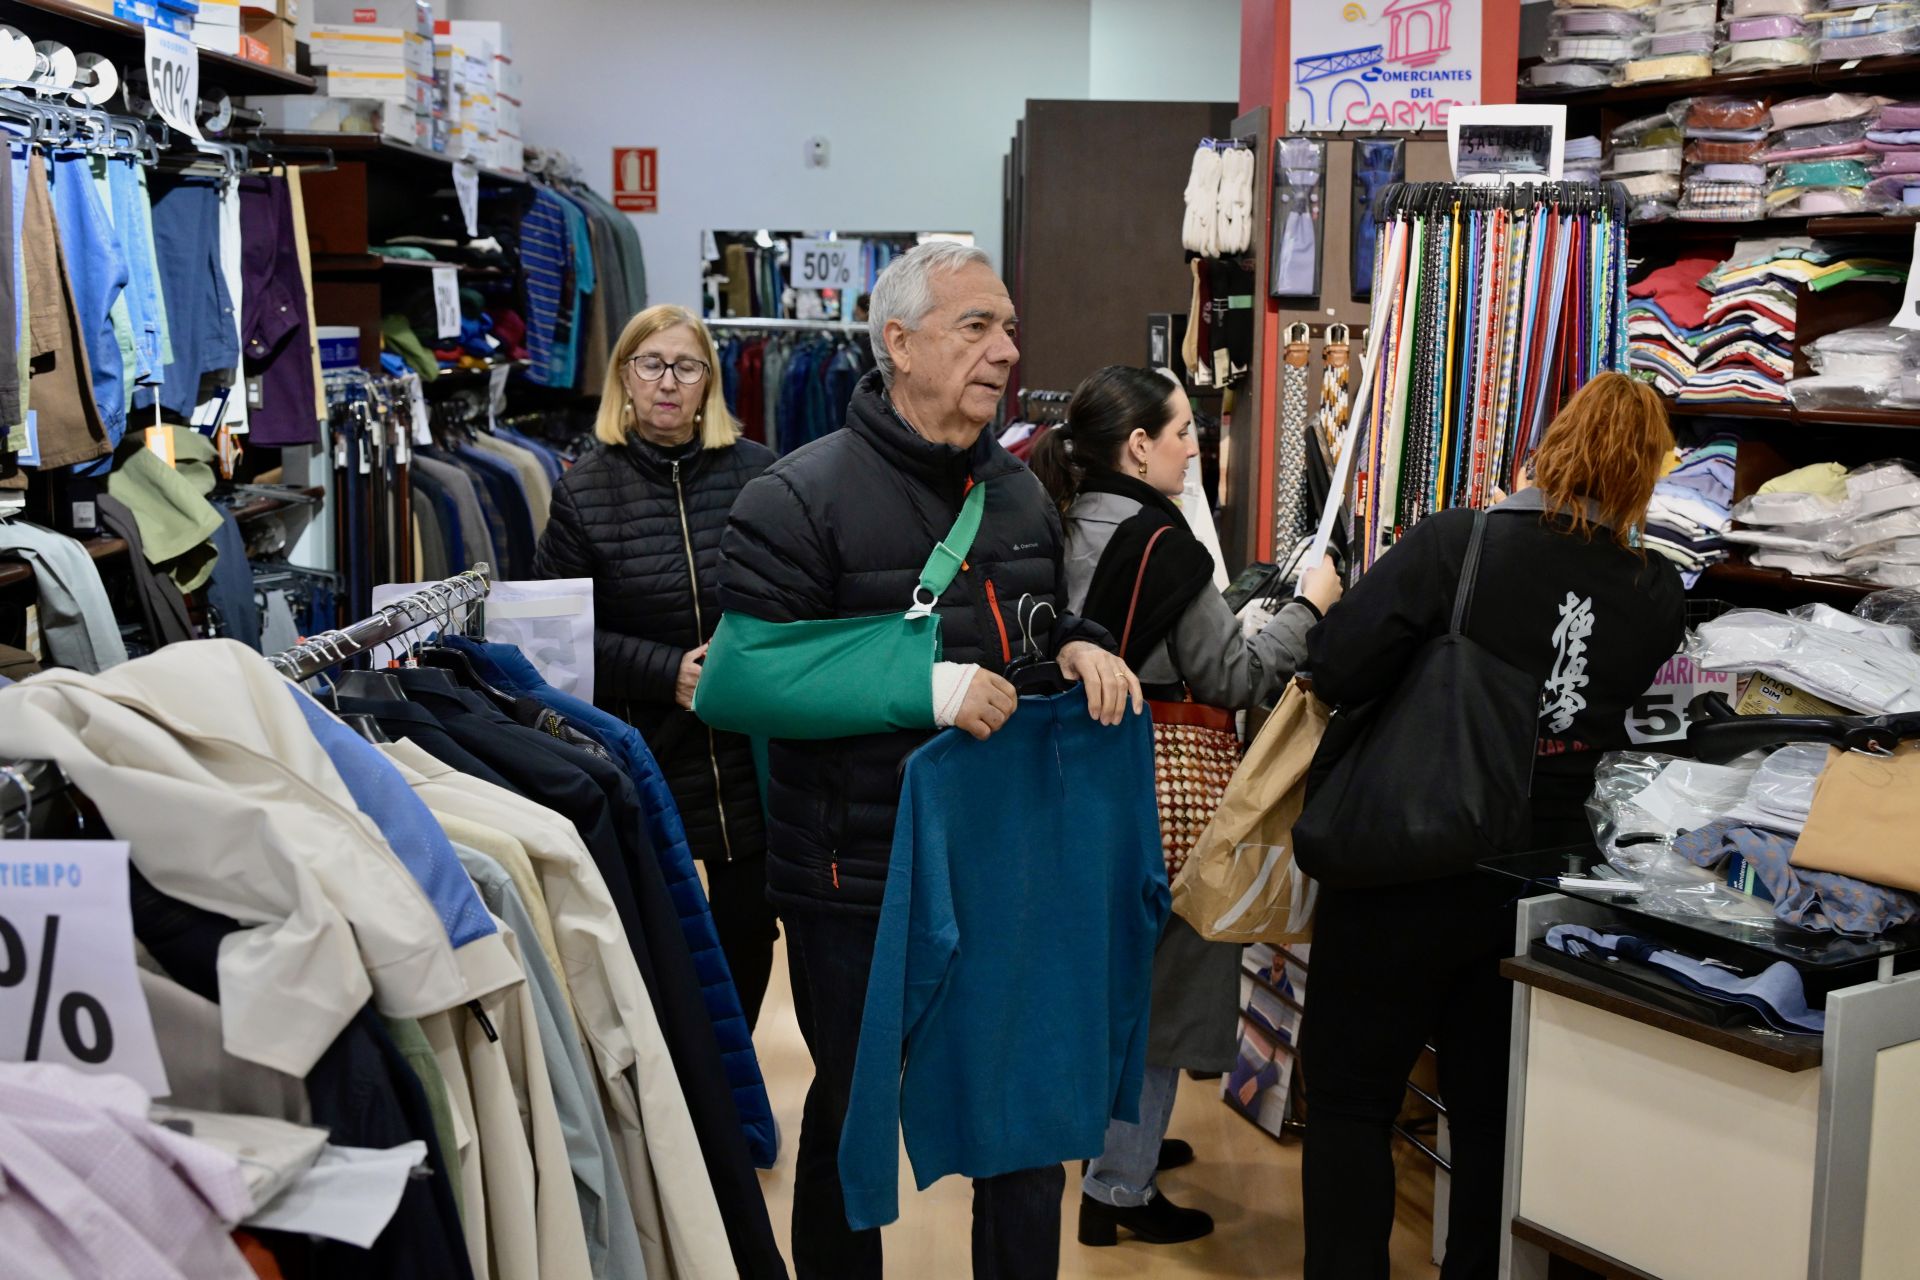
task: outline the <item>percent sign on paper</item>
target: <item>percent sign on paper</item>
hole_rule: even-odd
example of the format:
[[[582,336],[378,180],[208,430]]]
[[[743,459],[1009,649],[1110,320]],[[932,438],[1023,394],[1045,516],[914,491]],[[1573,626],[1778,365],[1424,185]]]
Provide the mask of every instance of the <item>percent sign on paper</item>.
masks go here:
[[[23,841],[0,844],[0,1061],[59,1062],[83,1071],[112,1072],[132,1077],[155,1096],[165,1096],[169,1090],[135,963],[129,888],[129,846],[118,841]]]

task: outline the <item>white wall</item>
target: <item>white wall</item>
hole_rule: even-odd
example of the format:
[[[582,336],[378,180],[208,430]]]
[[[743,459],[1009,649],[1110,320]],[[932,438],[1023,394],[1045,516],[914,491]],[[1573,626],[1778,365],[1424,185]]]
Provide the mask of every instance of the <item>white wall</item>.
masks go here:
[[[617,0],[441,0],[439,15],[507,21],[524,86],[524,136],[530,144],[556,146],[576,157],[595,188],[610,192],[612,147],[653,146],[660,150],[660,213],[634,215],[646,249],[650,300],[698,305],[703,230],[760,228],[968,231],[1000,263],[1002,161],[1029,98],[1237,99],[1238,0],[1180,0],[1159,13],[1135,0],[978,0],[963,7],[927,0],[703,0],[702,4],[622,3]],[[826,169],[805,168],[802,144],[816,134],[829,139],[832,157]]]
[[[1090,99],[1150,101],[1239,101],[1238,86],[1241,0],[1090,0],[1089,95]]]

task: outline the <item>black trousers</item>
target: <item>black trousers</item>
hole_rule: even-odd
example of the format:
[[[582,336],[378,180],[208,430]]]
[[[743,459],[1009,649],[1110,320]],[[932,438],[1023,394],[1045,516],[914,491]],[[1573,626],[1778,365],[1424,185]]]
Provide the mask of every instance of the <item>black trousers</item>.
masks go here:
[[[775,944],[779,936],[778,915],[766,895],[766,862],[763,855],[730,862],[711,861],[704,863],[710,912],[750,1030],[755,1026],[770,978]]]
[[[1489,1280],[1497,1274],[1500,1244],[1512,988],[1498,973],[1499,960],[1513,953],[1513,889],[1486,875],[1421,885],[1322,894],[1315,918],[1307,1009],[1301,1039],[1308,1109],[1303,1166],[1307,1280],[1389,1280],[1389,1244],[1396,1203],[1390,1130],[1405,1097],[1407,1078],[1429,1039],[1437,1051],[1439,1093],[1448,1110],[1452,1170],[1447,1249],[1441,1280]]]
[[[804,1108],[793,1203],[792,1250],[797,1280],[882,1280],[881,1231],[853,1231],[848,1227],[838,1163],[841,1134],[846,1116],[878,917],[837,911],[789,910],[783,914],[796,1014],[816,1069]],[[1065,1169],[1058,1165],[974,1181],[972,1263],[975,1280],[1050,1280],[1057,1275]]]

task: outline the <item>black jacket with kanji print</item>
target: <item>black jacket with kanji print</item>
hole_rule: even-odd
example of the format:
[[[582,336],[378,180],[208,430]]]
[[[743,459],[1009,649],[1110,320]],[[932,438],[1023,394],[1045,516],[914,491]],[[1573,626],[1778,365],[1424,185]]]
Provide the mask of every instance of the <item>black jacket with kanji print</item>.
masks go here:
[[[1570,531],[1570,521],[1546,514],[1538,491],[1530,489],[1490,511],[1479,570],[1463,630],[1502,660],[1539,679],[1543,689],[1539,752],[1534,775],[1533,818],[1537,834],[1578,830],[1600,753],[1628,747],[1627,714],[1683,642],[1686,598],[1678,575],[1668,560],[1619,547],[1610,530],[1596,525],[1590,538]],[[1448,632],[1474,519],[1472,511],[1451,509],[1421,521],[1367,572],[1309,635],[1307,668],[1318,696],[1338,709],[1355,712],[1394,689],[1424,643]]]

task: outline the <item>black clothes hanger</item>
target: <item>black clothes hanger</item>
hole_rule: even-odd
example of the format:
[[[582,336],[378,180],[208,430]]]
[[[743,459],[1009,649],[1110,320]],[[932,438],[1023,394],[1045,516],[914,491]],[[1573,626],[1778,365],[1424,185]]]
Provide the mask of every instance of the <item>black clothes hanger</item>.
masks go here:
[[[1824,742],[1845,750],[1887,755],[1901,742],[1920,739],[1920,712],[1867,716],[1809,717],[1801,716],[1739,716],[1723,694],[1710,694],[1699,703],[1706,718],[1690,724],[1687,737],[1695,758],[1710,763],[1726,763],[1755,750],[1764,750],[1796,742]]]
[[[342,673],[336,682],[335,687],[339,696],[394,701],[406,701],[406,694],[398,679],[390,673],[383,671],[361,670],[350,670]]]
[[[391,743],[391,739],[372,716],[364,713],[348,713],[341,717],[342,721],[367,741],[374,744]]]
[[[1019,696],[1052,696],[1066,691],[1075,683],[1064,676],[1057,661],[1044,659],[1044,651],[1036,640],[1036,618],[1043,608],[1057,619],[1058,611],[1049,602],[1037,601],[1029,594],[1021,598],[1016,609],[1022,640],[1022,653],[1006,665],[1004,674]]]
[[[449,682],[464,687],[485,697],[503,710],[509,710],[518,699],[490,685],[480,674],[467,654],[443,645],[434,644],[422,648],[416,655],[422,669],[433,669],[446,676]]]

